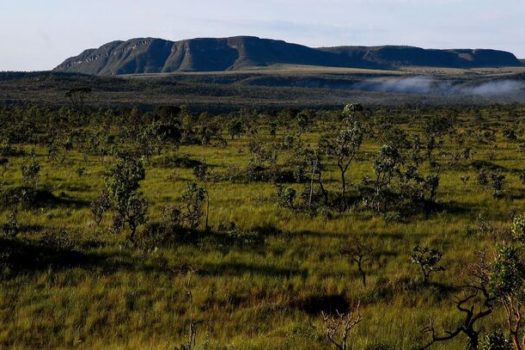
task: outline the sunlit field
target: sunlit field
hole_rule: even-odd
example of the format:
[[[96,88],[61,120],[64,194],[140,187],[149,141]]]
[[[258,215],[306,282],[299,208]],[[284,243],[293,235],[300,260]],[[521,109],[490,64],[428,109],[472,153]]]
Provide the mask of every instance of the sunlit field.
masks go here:
[[[438,336],[462,326],[466,315],[457,306],[457,300],[470,292],[463,287],[471,278],[471,268],[483,250],[489,265],[497,259],[499,246],[512,241],[511,224],[524,211],[525,197],[524,134],[525,108],[518,106],[367,109],[354,104],[338,111],[309,111],[243,112],[226,115],[193,114],[182,108],[161,108],[145,113],[135,110],[94,111],[70,109],[50,110],[32,107],[0,109],[0,221],[1,227],[0,347],[19,349],[299,349],[336,348],[326,336],[331,317],[360,317],[347,337],[348,349],[419,349],[431,343],[430,319]],[[473,324],[481,342],[495,330],[507,331],[505,308],[495,300],[489,314]],[[415,247],[427,248],[438,255],[427,282],[415,255]],[[469,337],[462,332],[448,341],[436,341],[430,349],[465,349]],[[127,176],[138,167],[145,171],[136,188],[116,182],[119,176]],[[476,312],[483,308],[483,295],[478,294],[467,302]],[[347,167],[344,192],[338,161],[340,155]],[[132,198],[146,199],[142,208],[131,207]],[[359,252],[365,255],[361,272],[355,259]],[[96,204],[105,190],[108,203],[105,207]],[[121,225],[114,225],[120,209],[126,214]],[[104,207],[98,224],[94,208]],[[391,180],[378,185],[381,176]]]

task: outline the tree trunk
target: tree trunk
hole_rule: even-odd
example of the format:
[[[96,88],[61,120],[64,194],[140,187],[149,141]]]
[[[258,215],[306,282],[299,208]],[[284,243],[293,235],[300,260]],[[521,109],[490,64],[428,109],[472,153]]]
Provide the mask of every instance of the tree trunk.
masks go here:
[[[364,287],[366,287],[367,283],[366,282],[366,274],[363,268],[363,263],[361,259],[358,262],[358,269],[361,276]]]
[[[311,208],[313,193],[313,189],[314,179],[315,173],[317,169],[317,165],[318,161],[316,160],[314,163],[314,165],[312,171],[310,187],[309,201],[308,204],[309,209]]]

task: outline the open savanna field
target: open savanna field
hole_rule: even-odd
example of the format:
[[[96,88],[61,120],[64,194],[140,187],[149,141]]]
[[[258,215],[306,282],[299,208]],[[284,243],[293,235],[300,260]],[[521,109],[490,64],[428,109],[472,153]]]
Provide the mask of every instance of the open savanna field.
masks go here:
[[[86,108],[72,95],[73,108],[6,107],[0,110],[0,268],[0,349],[336,349],[327,335],[342,343],[337,324],[338,314],[358,323],[348,332],[348,349],[419,349],[432,342],[431,319],[438,337],[465,326],[468,330],[447,341],[436,341],[430,349],[466,349],[471,328],[482,343],[498,329],[509,338],[505,309],[491,281],[496,279],[500,247],[505,244],[519,245],[512,224],[525,210],[525,108],[519,105],[368,108],[354,105],[334,111],[297,111],[285,109],[268,112],[243,111],[226,115],[196,114],[179,107],[157,108],[144,113],[138,109],[100,110]],[[491,310],[467,327],[466,316],[472,305],[473,314]],[[485,269],[480,268],[480,252],[485,252]],[[342,178],[338,163],[349,166]],[[481,270],[487,279],[476,280]],[[458,307],[458,300],[473,295]],[[357,262],[362,254],[362,272]]]

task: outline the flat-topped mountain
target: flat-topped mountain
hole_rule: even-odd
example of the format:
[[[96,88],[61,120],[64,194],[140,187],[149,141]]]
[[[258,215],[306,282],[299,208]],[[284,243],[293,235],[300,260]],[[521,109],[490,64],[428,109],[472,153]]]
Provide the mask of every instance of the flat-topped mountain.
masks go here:
[[[255,37],[242,36],[227,38],[203,38],[179,41],[175,42],[161,39],[149,38],[133,39],[126,41],[115,41],[104,45],[97,49],[90,49],[83,52],[78,56],[70,58],[54,69],[55,71],[80,73],[98,75],[111,75],[153,73],[222,71],[268,66],[279,64],[324,66],[329,67],[392,68],[404,66],[425,66],[458,68],[520,66],[523,64],[511,53],[505,51],[460,49],[456,50],[438,50],[404,46],[359,47],[351,46],[324,48],[313,48],[277,40],[263,39]]]

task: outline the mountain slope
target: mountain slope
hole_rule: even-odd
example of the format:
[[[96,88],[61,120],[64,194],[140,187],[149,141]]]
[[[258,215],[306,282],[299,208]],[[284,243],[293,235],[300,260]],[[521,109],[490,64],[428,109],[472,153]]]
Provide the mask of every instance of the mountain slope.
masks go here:
[[[211,38],[192,39],[174,42],[161,39],[145,38],[111,42],[97,49],[86,50],[78,56],[69,58],[53,70],[61,72],[70,72],[100,75],[109,75],[195,71],[222,71],[279,64],[310,65],[336,67],[390,68],[404,66],[428,66],[462,68],[479,67],[518,66],[523,64],[512,54],[504,51],[488,50],[431,50],[414,47],[401,46],[357,47],[312,48],[282,41],[243,36],[217,39]]]
[[[454,68],[489,67],[512,66],[520,66],[522,63],[511,53],[502,51],[481,49],[476,50],[468,49],[447,50],[427,49],[405,46],[356,47],[348,46],[346,47],[322,48],[323,51],[344,55],[354,60],[359,59],[364,60],[372,64],[383,66],[391,66],[395,67],[406,66],[449,67]]]

